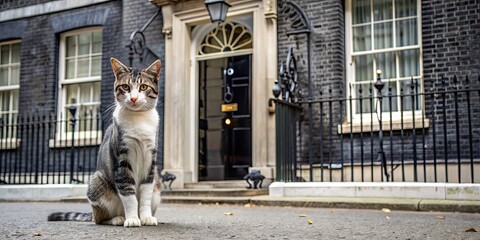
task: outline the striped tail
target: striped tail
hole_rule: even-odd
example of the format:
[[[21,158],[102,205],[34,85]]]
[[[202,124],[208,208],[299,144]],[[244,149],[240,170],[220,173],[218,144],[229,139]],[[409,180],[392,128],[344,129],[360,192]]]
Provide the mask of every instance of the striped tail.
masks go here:
[[[84,222],[92,221],[92,213],[69,212],[68,212],[57,212],[50,214],[48,217],[48,221],[86,221]]]

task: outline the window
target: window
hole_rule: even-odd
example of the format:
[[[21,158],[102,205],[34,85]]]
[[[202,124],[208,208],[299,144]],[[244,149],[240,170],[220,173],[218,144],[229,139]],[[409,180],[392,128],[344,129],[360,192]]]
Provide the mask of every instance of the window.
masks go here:
[[[96,131],[100,129],[99,123],[100,91],[102,48],[102,32],[101,28],[88,28],[62,34],[60,41],[59,87],[59,115],[62,123],[60,127],[60,134],[72,131],[72,125],[68,122],[72,117],[70,110],[73,106],[76,110],[75,115],[75,136],[81,145],[84,138],[99,138],[99,133]],[[71,134],[62,137],[67,141]],[[59,144],[59,146],[64,146],[64,144]],[[92,143],[97,144],[96,140]],[[62,138],[61,135],[56,137]]]
[[[6,140],[2,141],[1,148],[9,147],[15,148],[13,145],[5,142],[7,139],[13,140],[16,136],[16,131],[15,126],[18,114],[19,93],[20,71],[21,45],[20,41],[0,42],[0,121],[1,130],[0,133],[0,139]]]
[[[205,37],[204,41],[199,44],[198,49],[198,56],[204,56],[210,54],[215,54],[235,51],[238,53],[239,51],[246,53],[252,50],[252,36],[250,32],[247,27],[242,24],[237,23],[233,22],[225,22],[225,23],[218,25],[218,27],[209,32]]]
[[[376,80],[376,69],[380,69],[382,73],[381,77],[385,85],[382,91],[383,96],[388,95],[390,87],[392,96],[391,103],[388,97],[384,98],[382,111],[387,113],[385,117],[393,116],[394,118],[399,116],[401,111],[408,115],[414,112],[420,112],[422,104],[422,97],[413,98],[408,94],[413,94],[412,89],[417,92],[421,92],[423,87],[421,57],[420,1],[414,0],[347,0],[346,28],[347,58],[349,62],[347,66],[347,74],[348,82],[353,98],[368,97],[372,88],[372,93],[375,97],[378,91],[371,86]],[[361,101],[356,100],[352,107],[353,118],[369,115],[376,112],[376,104],[372,105],[370,100],[367,98]],[[400,98],[401,94],[406,96]]]

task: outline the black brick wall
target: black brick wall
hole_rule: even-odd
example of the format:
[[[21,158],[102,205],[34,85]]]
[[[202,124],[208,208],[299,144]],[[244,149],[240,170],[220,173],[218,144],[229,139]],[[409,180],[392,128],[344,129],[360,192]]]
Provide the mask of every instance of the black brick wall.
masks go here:
[[[92,26],[102,26],[103,30],[102,92],[102,113],[114,102],[112,91],[114,78],[112,72],[109,59],[114,56],[128,65],[128,51],[126,47],[130,34],[136,29],[140,29],[158,9],[157,7],[147,1],[124,0],[107,2],[70,10],[4,22],[0,22],[0,41],[15,39],[22,39],[20,98],[20,112],[23,113],[40,111],[45,112],[55,111],[57,106],[58,68],[58,49],[60,34],[66,31]],[[159,15],[146,31],[147,46],[162,58],[164,54],[164,42],[161,30],[163,17]],[[2,10],[10,9],[48,2],[39,0],[23,1],[6,1],[0,2]],[[134,62],[134,67],[143,68],[149,65],[146,61],[156,59],[149,54],[143,63],[139,63],[137,57]],[[161,93],[162,99],[159,103],[159,110],[162,110],[163,93]],[[163,85],[163,74],[161,80]]]
[[[144,32],[147,47],[156,54],[152,54],[149,50],[141,63],[136,55],[133,62],[133,68],[143,68],[147,67],[157,59],[160,59],[162,63],[162,70],[159,83],[160,88],[157,105],[157,110],[160,116],[160,132],[157,150],[157,157],[160,170],[163,168],[163,144],[164,100],[164,90],[165,82],[163,69],[167,63],[164,62],[165,51],[165,44],[162,29],[163,23],[161,14],[159,14]],[[129,43],[129,39],[132,32],[136,30],[140,30],[159,9],[159,8],[147,1],[127,0],[122,2],[123,12],[123,17],[121,21],[123,25],[122,42],[120,46],[123,50],[117,58],[125,64],[129,63],[127,48],[124,47]]]
[[[126,0],[122,1],[111,1],[73,9],[4,22],[0,22],[0,41],[18,39],[22,40],[21,59],[19,113],[24,116],[57,114],[59,43],[61,33],[80,28],[94,26],[101,26],[103,30],[103,43],[101,97],[101,106],[102,118],[106,125],[110,123],[112,111],[108,110],[114,103],[113,90],[114,77],[110,65],[110,58],[115,57],[128,65],[128,51],[126,46],[129,42],[128,38],[134,29],[140,29],[159,8],[147,1]],[[162,16],[160,14],[146,31],[147,46],[163,60],[164,52],[164,39],[161,31],[162,27]],[[15,1],[0,1],[0,12],[9,9],[17,9],[21,7],[49,2],[45,0]],[[163,93],[164,78],[163,72],[160,81],[161,86],[158,107],[162,120],[160,130],[158,154],[160,160],[163,155]],[[148,66],[155,57],[150,54],[145,58],[145,62],[140,63],[137,58],[134,62],[134,67],[141,68]],[[37,142],[47,144],[49,138],[54,137],[45,135],[45,139]],[[29,136],[25,135],[22,142],[28,143]],[[33,148],[45,149],[41,143]],[[37,149],[29,149],[31,153]],[[18,156],[23,155],[19,151]],[[46,155],[47,151],[42,150]],[[81,151],[78,155],[82,155]]]
[[[421,1],[422,23],[422,37],[424,88],[426,92],[461,89],[467,89],[466,76],[470,79],[469,88],[480,88],[480,2],[471,0],[461,0],[459,1]],[[469,105],[465,93],[445,95],[445,110],[443,106],[443,96],[426,94],[425,99],[425,117],[430,120],[430,128],[415,131],[407,130],[402,134],[398,131],[384,133],[384,146],[387,158],[397,160],[402,156],[410,162],[413,158],[413,146],[416,146],[418,159],[423,158],[424,148],[427,161],[432,159],[433,135],[434,130],[438,157],[443,155],[446,150],[451,158],[457,159],[459,155],[463,159],[469,158],[469,137],[467,115],[467,104],[471,107],[473,145],[479,145],[479,137],[480,101],[477,92],[471,92]],[[312,99],[344,98],[348,97],[344,86],[346,82],[345,73],[345,12],[344,1],[318,1],[301,0],[295,1],[306,13],[312,23],[314,32],[312,36]],[[330,107],[327,102],[322,105],[315,104],[312,109],[313,117],[311,125],[313,131],[312,144],[314,161],[319,163],[322,158],[324,163],[344,161],[348,163],[352,158],[354,163],[365,162],[376,162],[378,147],[378,131],[370,132],[369,125],[365,126],[363,134],[345,134],[341,136],[337,134],[337,125],[346,120],[345,101],[342,106],[336,102]],[[305,36],[287,37],[286,32],[290,27],[285,15],[279,8],[278,25],[278,41],[279,63],[285,60],[288,46],[293,46],[297,59],[301,92],[305,101],[307,97],[307,41]],[[310,125],[307,116],[308,106],[304,104],[304,111],[302,115],[301,134],[299,138],[299,156],[302,161],[308,161],[308,133]],[[460,128],[460,154],[457,154],[456,125]],[[480,157],[480,152],[474,148],[475,159]],[[440,79],[441,75],[447,77],[443,83]],[[455,103],[458,103],[458,115],[455,111]],[[442,128],[447,123],[446,135]],[[457,75],[457,83],[454,82],[454,75]],[[416,144],[412,144],[416,135]],[[350,146],[350,137],[354,142]],[[443,141],[445,135],[448,142]],[[362,147],[364,153],[361,157]]]
[[[117,47],[122,46],[121,39],[115,36],[121,35],[122,28],[121,24],[122,14],[121,4],[117,2],[109,2],[105,3],[71,10],[43,15],[0,23],[0,41],[11,39],[22,39],[21,69],[20,76],[20,97],[19,108],[20,114],[35,112],[55,112],[57,108],[57,102],[59,46],[60,34],[63,32],[89,26],[102,26],[103,34],[102,92],[106,92],[107,87],[111,91],[113,80],[108,59],[112,55],[117,55],[125,49]],[[102,99],[102,111],[111,104],[112,98]]]
[[[451,76],[454,74],[473,77],[478,76],[480,72],[480,31],[480,2],[473,0],[462,0],[460,1],[422,1],[422,28],[424,68],[425,86],[429,88],[438,76]]]
[[[344,1],[340,0],[328,1],[306,1],[295,1],[305,12],[311,22],[313,32],[311,34],[311,70],[312,74],[311,83],[311,99],[317,99],[328,96],[344,96],[343,86],[345,79],[345,54],[344,5]],[[287,32],[291,30],[290,24],[291,20],[279,8],[278,25],[278,50],[279,54],[278,58],[280,62],[286,60],[288,47],[294,47],[293,51],[296,56],[299,75],[299,84],[302,100],[308,100],[308,78],[307,69],[308,65],[307,44],[307,39],[306,34],[288,37]],[[326,124],[320,125],[321,117],[325,123],[329,123],[329,110],[324,109],[323,114],[320,114],[320,107],[313,108],[312,131],[314,134],[311,142],[314,150],[315,160],[320,158],[318,149],[322,143],[321,137],[318,133],[329,130]],[[309,139],[306,134],[302,134],[299,146],[299,153],[302,159],[307,159]],[[310,131],[307,116],[308,107],[304,105],[303,123],[300,130],[304,133]],[[333,122],[338,123],[341,119],[339,106],[335,106],[332,110]]]
[[[480,2],[471,0],[463,0],[459,1],[422,1],[422,34],[424,87],[426,93],[435,90],[460,90],[470,88],[480,88]],[[440,134],[441,138],[435,141],[442,147],[437,153],[443,156],[446,151],[451,158],[466,158],[470,155],[469,150],[470,145],[467,118],[469,105],[472,119],[472,133],[474,146],[478,146],[480,133],[478,121],[480,117],[480,100],[477,92],[472,92],[468,103],[467,93],[439,95],[426,95],[425,100],[426,117],[430,119],[430,125],[434,120],[437,127],[428,129],[429,138],[426,142],[430,148],[433,144],[432,133]],[[457,125],[460,132],[459,144],[461,152],[457,151],[457,140],[456,129]],[[479,157],[478,149],[474,148],[475,159]],[[444,123],[448,125],[446,132],[443,128]],[[447,142],[444,141],[445,131]]]
[[[52,0],[0,0],[0,11],[11,9],[19,8],[23,7],[37,4],[44,3],[51,1]]]

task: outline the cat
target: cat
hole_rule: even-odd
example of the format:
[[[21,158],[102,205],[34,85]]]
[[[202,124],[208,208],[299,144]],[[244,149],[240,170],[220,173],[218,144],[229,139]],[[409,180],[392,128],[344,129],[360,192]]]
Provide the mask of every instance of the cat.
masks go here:
[[[154,216],[157,208],[160,203],[160,178],[157,171],[156,160],[156,139],[159,126],[159,117],[156,107],[159,88],[158,82],[161,66],[160,60],[156,60],[147,68],[136,73],[116,59],[111,57],[111,64],[115,78],[114,88],[115,102],[115,108],[113,114],[113,121],[106,131],[98,152],[96,169],[88,185],[87,196],[92,208],[92,213],[82,213],[68,212],[53,213],[48,217],[49,221],[93,221],[97,224],[120,225],[127,227],[137,227],[143,225],[157,225],[157,220]]]

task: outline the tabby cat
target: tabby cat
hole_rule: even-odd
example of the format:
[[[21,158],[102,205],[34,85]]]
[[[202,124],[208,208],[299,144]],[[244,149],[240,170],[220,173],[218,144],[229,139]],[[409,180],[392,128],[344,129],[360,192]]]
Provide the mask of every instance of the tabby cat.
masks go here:
[[[111,65],[115,76],[114,91],[116,102],[115,109],[113,113],[113,122],[107,129],[98,153],[96,170],[90,181],[87,192],[87,197],[92,207],[93,213],[78,213],[72,212],[54,213],[47,217],[49,221],[93,221],[97,224],[120,225],[127,227],[137,227],[143,225],[157,225],[157,219],[153,216],[160,202],[160,182],[156,165],[156,141],[159,119],[156,109],[157,98],[159,89],[158,82],[161,66],[161,62],[157,60],[147,68],[136,73],[116,59],[111,57]]]

